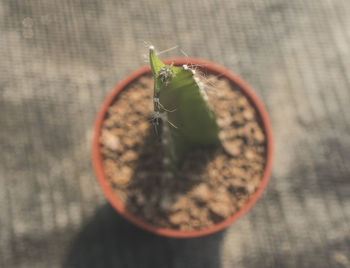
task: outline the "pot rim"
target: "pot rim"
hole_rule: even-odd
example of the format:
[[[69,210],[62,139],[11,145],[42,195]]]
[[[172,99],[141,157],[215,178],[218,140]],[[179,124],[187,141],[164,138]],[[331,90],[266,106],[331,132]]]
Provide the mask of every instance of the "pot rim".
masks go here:
[[[119,213],[123,217],[139,227],[155,234],[175,238],[190,238],[202,236],[217,232],[227,227],[246,213],[257,201],[260,197],[268,182],[271,173],[273,156],[273,141],[271,124],[266,111],[262,103],[250,86],[239,77],[230,71],[223,67],[208,61],[194,58],[173,58],[162,61],[166,64],[174,63],[175,65],[192,64],[200,65],[200,70],[208,74],[220,75],[220,77],[224,77],[239,87],[242,92],[250,101],[260,116],[263,128],[265,132],[267,145],[266,160],[265,168],[262,178],[256,191],[251,196],[249,200],[241,209],[225,220],[215,225],[205,229],[190,231],[180,231],[158,227],[143,221],[127,211],[124,205],[118,198],[111,186],[109,185],[108,180],[103,167],[103,159],[100,150],[100,146],[99,142],[103,121],[108,108],[119,93],[131,83],[139,77],[151,72],[150,65],[144,66],[131,73],[114,87],[114,89],[108,94],[98,112],[94,125],[94,130],[92,142],[92,158],[93,166],[97,180],[106,197],[111,204]]]

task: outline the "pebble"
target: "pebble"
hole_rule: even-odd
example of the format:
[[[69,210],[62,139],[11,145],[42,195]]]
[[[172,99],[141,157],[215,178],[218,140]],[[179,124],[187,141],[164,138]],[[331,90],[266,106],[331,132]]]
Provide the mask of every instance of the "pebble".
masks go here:
[[[103,121],[103,126],[110,129],[111,128],[113,127],[115,123],[114,120],[113,120],[110,118],[106,119]]]
[[[129,162],[136,160],[138,158],[138,154],[134,151],[132,150],[128,150],[122,155],[121,159],[122,157],[122,161]]]
[[[187,212],[183,211],[180,211],[173,214],[169,217],[170,224],[171,222],[174,225],[179,225],[184,222],[188,222],[190,218]]]
[[[248,100],[247,101],[246,97],[240,97],[237,101],[237,106],[240,107],[244,107],[244,108],[249,105]]]
[[[234,188],[243,187],[246,185],[246,181],[245,183],[242,179],[236,178],[232,178],[234,179],[229,180],[229,184]]]
[[[150,127],[150,123],[148,122],[143,122],[139,124],[138,127],[139,127],[139,131],[143,133],[143,132],[147,132],[145,131]]]
[[[244,117],[240,114],[236,114],[238,115],[233,116],[233,120],[232,121],[233,125],[237,126],[241,126],[244,125],[245,121]]]
[[[254,117],[254,111],[249,109],[248,111],[248,109],[244,111],[243,114],[244,119],[246,119],[248,121],[252,120]]]
[[[250,160],[254,159],[255,154],[252,150],[248,149],[247,149],[244,154],[246,158],[246,159]]]
[[[128,148],[132,148],[135,144],[135,143],[133,139],[129,137],[124,137],[123,142]]]
[[[264,133],[260,130],[259,130],[255,132],[254,135],[255,140],[259,143],[263,143],[265,141],[265,137]]]
[[[182,197],[178,197],[176,201],[174,202],[172,207],[171,210],[173,211],[177,211],[187,207],[189,207],[189,201],[187,197],[185,196],[180,196]]]
[[[220,89],[224,89],[230,87],[230,86],[229,82],[225,79],[218,79],[217,82],[215,81],[216,83],[215,84],[216,88]],[[211,82],[213,83],[212,80]]]
[[[247,137],[248,136],[253,134],[254,135],[257,131],[261,130],[260,129],[259,125],[255,122],[250,122],[246,124],[244,128],[246,132]]]
[[[231,209],[230,204],[228,204],[220,202],[213,202],[209,204],[209,208],[211,212],[212,212],[216,215],[224,219],[225,218],[229,217],[231,214]]]
[[[106,147],[111,150],[114,151],[118,150],[118,149],[120,146],[120,142],[118,137],[114,135],[109,131],[108,130],[104,130],[102,133],[100,140],[100,144],[101,143]]]
[[[238,139],[231,141],[227,141],[223,142],[223,146],[224,148],[227,152],[228,153],[233,156],[239,156],[241,153],[241,148],[243,144],[243,141],[239,139]]]
[[[105,171],[107,176],[112,176],[117,173],[118,173],[118,169],[116,164],[112,160],[108,159],[104,161],[104,165]]]
[[[207,202],[211,197],[211,192],[207,184],[203,183],[195,187],[192,192],[192,197],[196,200],[200,202]]]
[[[236,177],[243,178],[241,177],[246,177],[246,172],[243,168],[237,167],[232,167],[232,172],[235,176]]]
[[[241,197],[240,195],[240,199],[239,197],[236,203],[236,206],[239,208],[243,207],[247,202],[249,198],[248,196],[242,195]]]
[[[256,186],[254,184],[250,183],[246,186],[246,188],[249,194],[253,194],[255,192]]]
[[[111,178],[113,182],[116,186],[123,187],[124,187],[128,184],[131,179],[132,173],[132,169],[126,166],[124,166],[117,172],[111,176]]]
[[[221,118],[218,118],[217,121],[218,126],[222,129],[227,128],[229,125],[230,127],[231,122],[229,118],[225,117]]]

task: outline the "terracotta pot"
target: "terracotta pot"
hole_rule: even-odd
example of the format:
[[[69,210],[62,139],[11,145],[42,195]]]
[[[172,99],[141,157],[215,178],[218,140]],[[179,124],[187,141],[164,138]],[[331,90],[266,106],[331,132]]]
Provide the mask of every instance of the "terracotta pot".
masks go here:
[[[191,58],[176,58],[163,61],[167,64],[174,62],[175,65],[181,65],[189,63],[199,65],[204,73],[218,75],[226,78],[241,89],[242,93],[246,95],[255,108],[262,121],[263,128],[265,132],[267,144],[266,164],[263,176],[257,189],[250,199],[240,210],[230,217],[216,225],[205,229],[193,231],[185,231],[187,232],[159,228],[141,220],[127,211],[123,203],[119,200],[111,186],[109,184],[103,166],[103,159],[100,150],[99,140],[103,121],[108,108],[119,93],[124,89],[132,82],[138,78],[150,72],[150,66],[148,65],[141,68],[130,74],[116,86],[104,101],[98,113],[94,126],[94,134],[92,144],[92,157],[93,165],[97,179],[104,193],[111,204],[121,215],[132,223],[146,230],[159,235],[177,238],[191,238],[210,234],[218,231],[228,226],[245,214],[258,200],[266,186],[271,172],[273,153],[273,142],[271,126],[268,117],[267,113],[262,103],[250,87],[240,78],[223,67],[217,65],[207,61]]]

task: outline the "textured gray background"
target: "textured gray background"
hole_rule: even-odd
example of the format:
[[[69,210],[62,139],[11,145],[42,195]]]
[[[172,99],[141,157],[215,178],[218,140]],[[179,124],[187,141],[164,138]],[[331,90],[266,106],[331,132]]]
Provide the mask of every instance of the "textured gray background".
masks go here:
[[[350,0],[179,0],[175,1],[91,0],[1,0],[0,11],[0,267],[286,267],[350,267],[350,24]],[[243,77],[256,91],[266,105],[273,125],[276,149],[273,173],[268,189],[255,207],[244,217],[224,231],[207,237],[189,240],[176,240],[158,237],[137,229],[120,218],[106,202],[95,180],[90,161],[90,146],[94,117],[101,102],[114,85],[131,71],[144,64],[143,54],[148,53],[142,41],[148,41],[161,50],[177,45],[189,55],[217,62]],[[183,56],[178,49],[161,56]]]

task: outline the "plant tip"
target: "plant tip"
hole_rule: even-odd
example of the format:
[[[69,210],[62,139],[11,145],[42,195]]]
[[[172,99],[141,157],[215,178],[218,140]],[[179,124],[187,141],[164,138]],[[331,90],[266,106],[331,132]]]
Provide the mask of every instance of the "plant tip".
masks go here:
[[[155,51],[153,50],[155,49],[153,45],[150,45],[149,48],[149,50]]]

